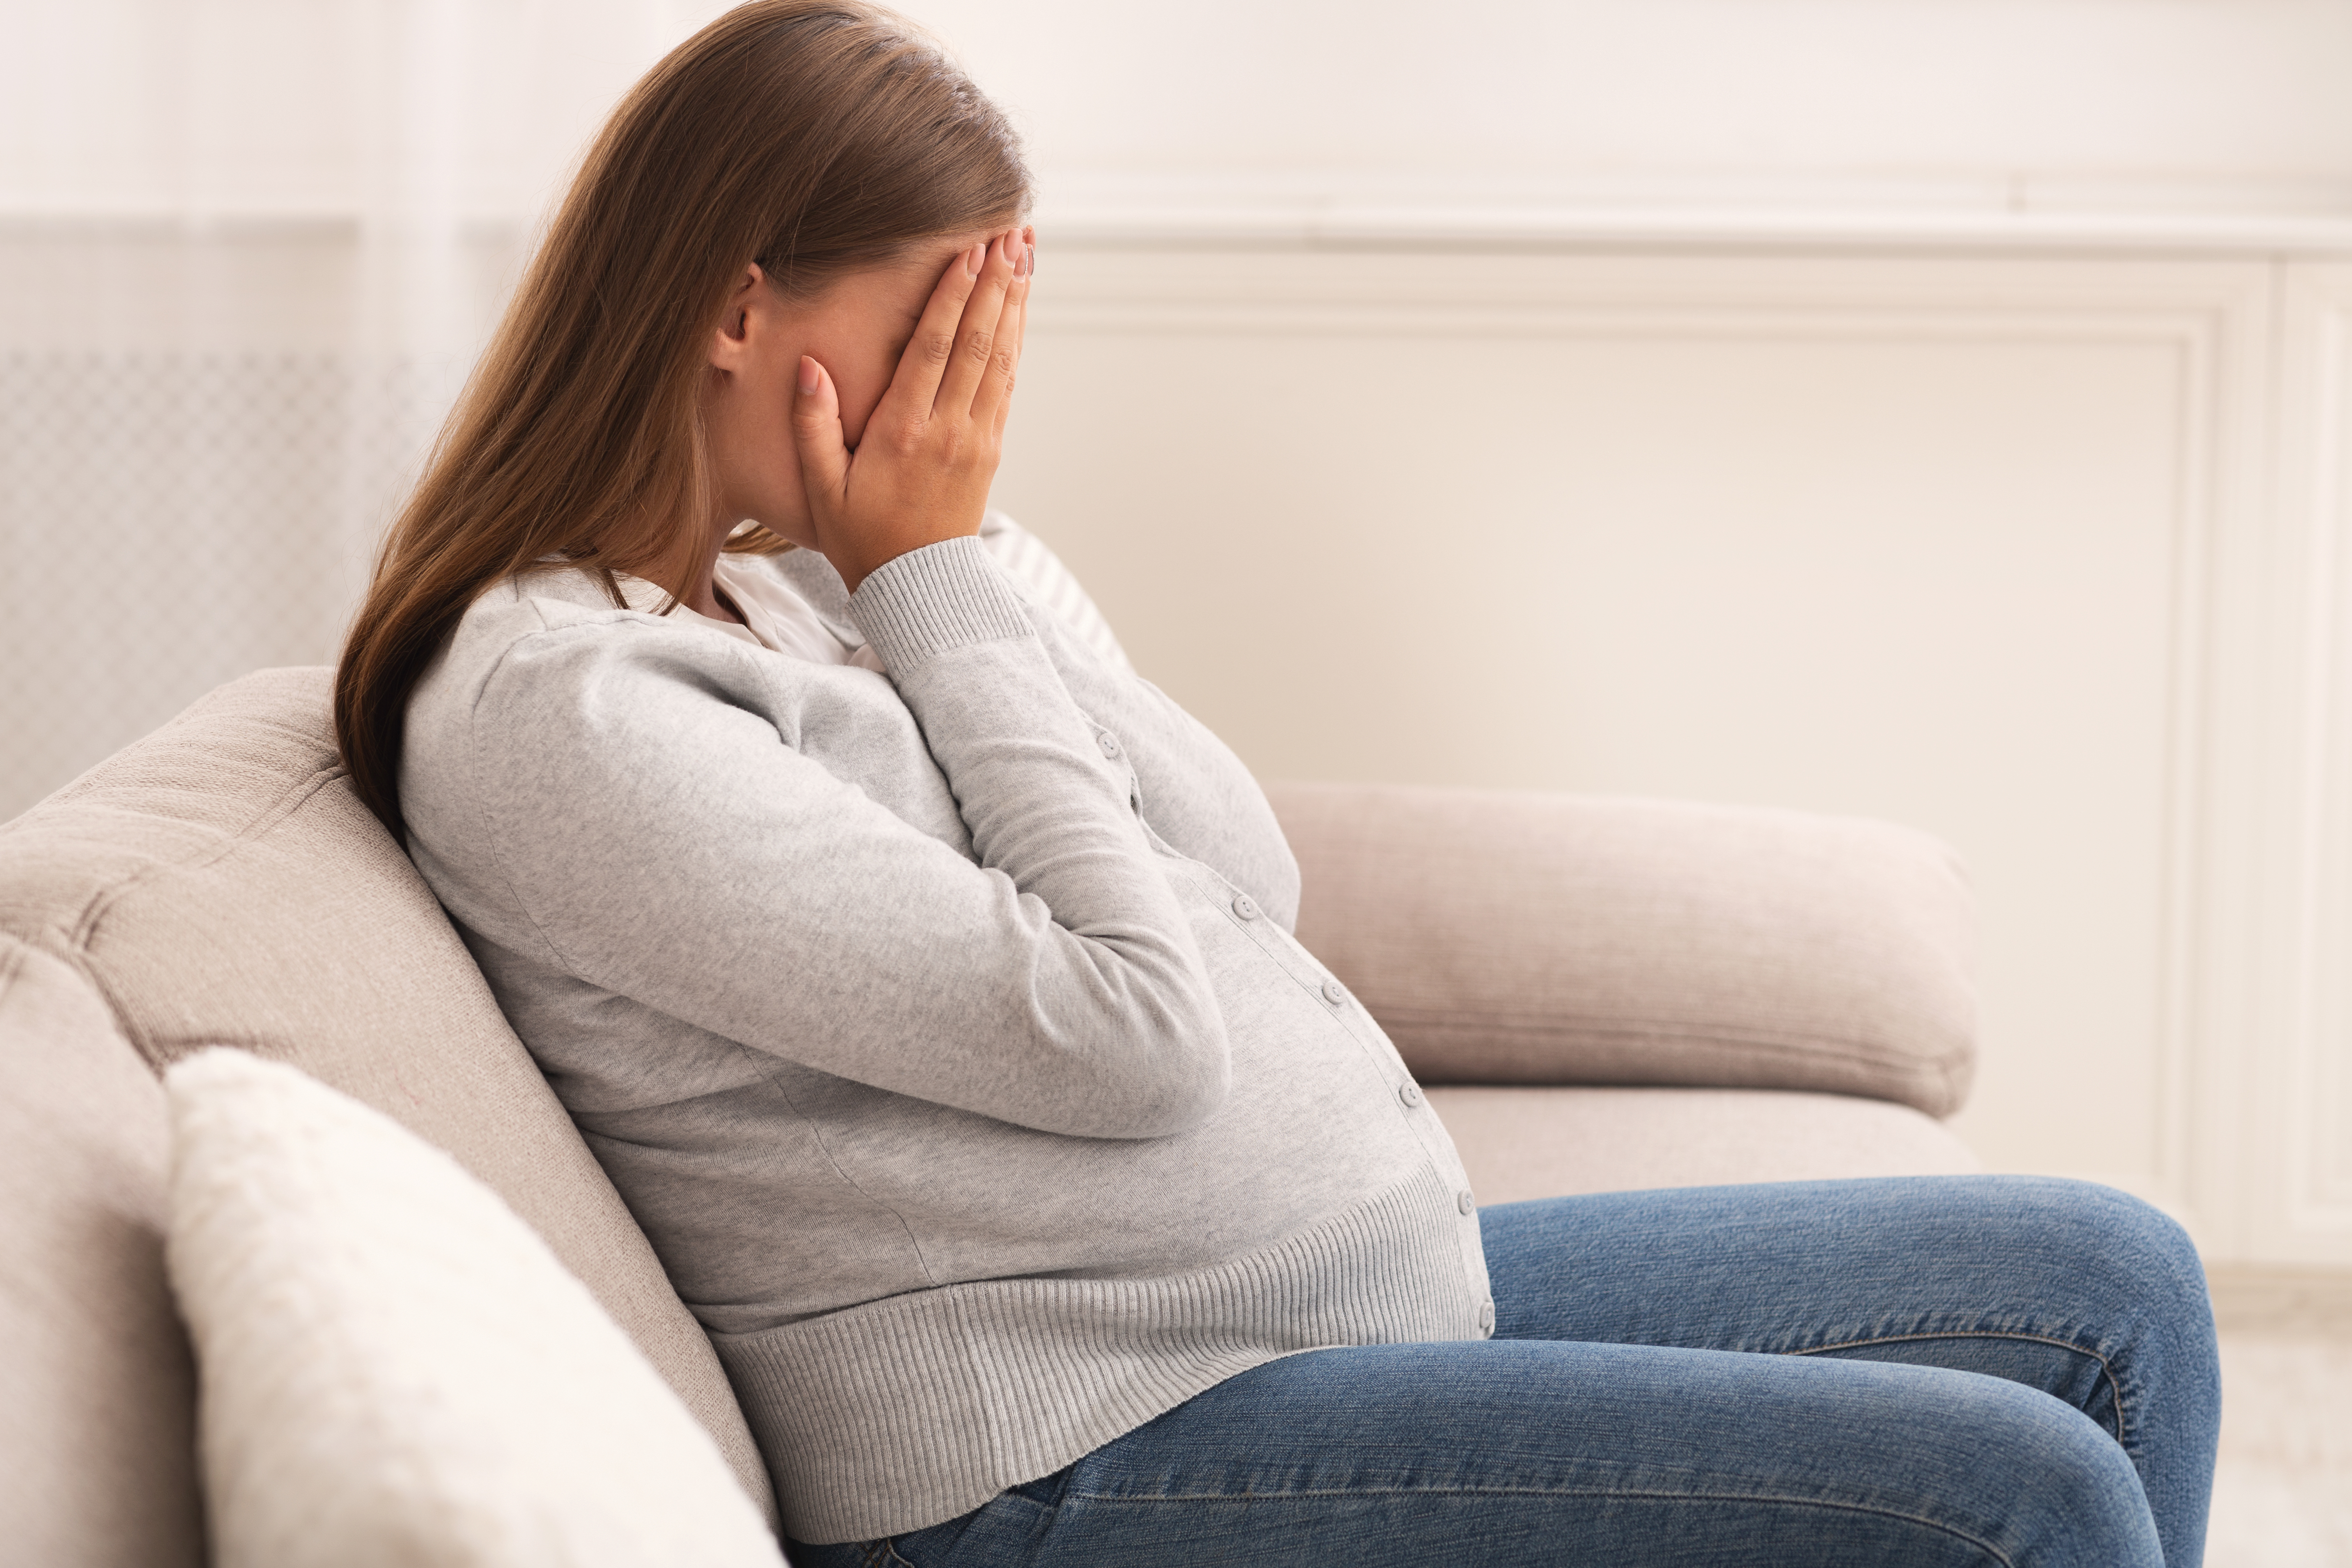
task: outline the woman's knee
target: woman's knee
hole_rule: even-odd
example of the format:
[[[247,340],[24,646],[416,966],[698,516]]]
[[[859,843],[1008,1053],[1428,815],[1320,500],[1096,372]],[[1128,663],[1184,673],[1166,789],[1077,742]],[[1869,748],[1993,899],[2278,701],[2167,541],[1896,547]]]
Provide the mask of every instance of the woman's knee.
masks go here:
[[[1948,1460],[1957,1458],[1966,1466],[1979,1504],[1986,1542],[2020,1568],[2029,1565],[2161,1564],[2163,1555],[2138,1472],[2110,1433],[2065,1402],[2022,1385],[1990,1377],[1967,1377],[1965,1393],[1938,1413]]]
[[[1996,1194],[1996,1206],[2008,1210],[2071,1261],[2105,1257],[2156,1275],[2172,1275],[2183,1282],[2202,1280],[2201,1264],[2192,1240],[2176,1220],[2147,1202],[2118,1189],[2093,1182],[2041,1176],[2000,1176],[1983,1178]]]
[[[2098,1184],[2053,1178],[2009,1177],[1999,1205],[2014,1215],[2003,1239],[2015,1248],[2033,1250],[2042,1266],[2034,1271],[2052,1293],[2063,1289],[2075,1298],[2070,1304],[2044,1298],[2048,1305],[2071,1305],[2085,1326],[2119,1333],[2147,1329],[2185,1348],[2211,1343],[2211,1310],[2203,1266],[2194,1243],[2178,1221],[2142,1199]]]

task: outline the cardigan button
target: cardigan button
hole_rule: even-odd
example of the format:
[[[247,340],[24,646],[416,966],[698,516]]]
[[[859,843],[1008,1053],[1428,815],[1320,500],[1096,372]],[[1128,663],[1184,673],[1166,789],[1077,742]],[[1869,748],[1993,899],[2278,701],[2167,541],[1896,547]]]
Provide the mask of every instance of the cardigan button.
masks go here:
[[[1232,903],[1233,912],[1243,921],[1255,920],[1260,912],[1259,907],[1246,893],[1236,897]]]
[[[1474,1211],[1475,1206],[1474,1195],[1470,1190],[1465,1189],[1457,1194],[1457,1209],[1463,1215],[1470,1215]]]
[[[1103,755],[1107,758],[1115,758],[1119,755],[1120,746],[1116,738],[1108,733],[1098,735],[1098,743]]]
[[[1326,979],[1321,987],[1321,993],[1325,1000],[1335,1006],[1344,1004],[1347,998],[1347,991],[1336,979]]]
[[[1420,1105],[1423,1100],[1423,1093],[1416,1082],[1408,1079],[1398,1088],[1398,1096],[1402,1104],[1409,1108]]]
[[[1478,1317],[1478,1324],[1481,1333],[1491,1335],[1495,1327],[1496,1317],[1495,1304],[1488,1299],[1480,1308]]]

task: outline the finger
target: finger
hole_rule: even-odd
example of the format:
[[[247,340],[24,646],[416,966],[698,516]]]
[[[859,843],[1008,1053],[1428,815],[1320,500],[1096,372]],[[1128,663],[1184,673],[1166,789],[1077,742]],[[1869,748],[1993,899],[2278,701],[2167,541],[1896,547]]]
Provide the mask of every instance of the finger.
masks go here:
[[[845,499],[849,457],[843,436],[837,393],[821,363],[804,355],[799,363],[791,422],[804,490],[810,504],[812,520],[819,522],[837,510]]]
[[[884,426],[919,427],[930,417],[942,377],[953,357],[958,327],[987,260],[984,248],[977,246],[950,259],[905,349],[888,388],[867,426],[874,429],[876,418],[887,421]]]
[[[997,329],[995,354],[973,404],[972,417],[974,425],[1000,435],[1005,423],[1025,337],[1026,307],[1033,285],[1034,263],[1034,231],[1024,231],[1013,280]]]
[[[941,415],[971,416],[974,400],[993,357],[1004,300],[1013,281],[1019,237],[1009,232],[990,242],[986,263],[966,304],[959,328],[954,355],[939,390],[934,405]]]

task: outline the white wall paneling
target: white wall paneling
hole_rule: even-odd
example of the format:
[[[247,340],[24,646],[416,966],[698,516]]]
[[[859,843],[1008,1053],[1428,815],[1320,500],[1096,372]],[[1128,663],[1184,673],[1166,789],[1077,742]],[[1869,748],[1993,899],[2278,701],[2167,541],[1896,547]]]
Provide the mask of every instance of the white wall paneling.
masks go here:
[[[2129,235],[2074,254],[1895,236],[1832,254],[1733,229],[1668,250],[1453,234],[1380,244],[1049,243],[1001,500],[1070,556],[1150,673],[1220,730],[1261,773],[1738,800],[1891,817],[1942,833],[1970,859],[1984,909],[1985,1070],[1960,1130],[1996,1166],[2084,1173],[2147,1193],[2187,1216],[2214,1258],[2290,1266],[2352,1261],[2352,266],[2311,251],[2144,255]],[[333,222],[147,226],[78,221],[0,229],[0,539],[21,592],[0,626],[0,811],[14,810],[243,668],[328,657],[372,538],[457,367],[375,337],[362,232]],[[450,238],[457,300],[478,331],[515,266],[518,235],[493,226]]]
[[[1150,672],[1227,735],[1260,772],[1679,795],[1884,815],[1942,832],[1973,862],[1985,908],[1986,1068],[1962,1130],[1996,1165],[2088,1174],[2147,1193],[2187,1216],[2216,1256],[2352,1259],[2330,1241],[2292,1251],[2266,1228],[2245,1121],[2298,1089],[2248,1079],[2249,1041],[2279,1038],[2266,944],[2284,931],[2270,881],[2294,853],[2263,827],[2281,776],[2281,631],[2306,616],[2311,587],[2270,501],[2280,294],[2288,279],[2338,278],[2320,263],[2085,256],[1072,248],[1049,249],[1003,497],[1074,559]],[[2340,1042],[2322,1031],[2305,1057],[2340,1062]],[[2317,308],[2296,293],[2290,338]]]
[[[1394,0],[1200,0],[1182,13],[1066,0],[911,0],[1028,136],[1045,243],[1036,323],[1000,497],[1071,556],[1151,674],[1220,728],[1260,772],[1754,801],[1916,822],[1953,840],[1973,864],[1983,908],[1984,1072],[1961,1131],[1997,1166],[2093,1174],[2181,1212],[2214,1258],[2280,1271],[2352,1268],[2352,107],[2347,0],[1494,0],[1469,26]],[[628,83],[722,0],[87,0],[0,4],[0,817],[251,666],[329,658],[374,540],[577,150]]]
[[[2246,1227],[2263,1257],[2300,1263],[2352,1261],[2352,266],[2313,264],[2292,268],[2284,282],[2279,476],[2281,581],[2300,586],[2299,603],[2280,605],[2274,721],[2266,757],[2273,778],[2269,950],[2256,983],[2269,1011],[2239,1061],[2251,1082],[2251,1102],[2242,1109],[2247,1148]]]
[[[318,219],[198,226],[155,220],[0,222],[0,552],[12,598],[0,628],[0,817],[11,816],[222,681],[262,666],[331,661],[381,530],[446,408],[513,268],[514,234],[457,236],[449,247],[451,324],[440,339],[386,331],[400,304],[370,286],[383,258],[352,222]]]

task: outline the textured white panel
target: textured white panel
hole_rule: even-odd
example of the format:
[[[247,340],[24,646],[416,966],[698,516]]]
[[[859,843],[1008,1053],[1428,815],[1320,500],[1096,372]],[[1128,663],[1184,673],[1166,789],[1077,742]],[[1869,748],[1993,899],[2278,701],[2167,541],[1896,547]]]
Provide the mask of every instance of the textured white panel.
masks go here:
[[[5,566],[9,603],[0,631],[0,819],[14,815],[222,681],[267,665],[331,662],[384,510],[446,390],[403,362],[361,368],[349,356],[320,353],[87,353],[0,352],[0,563]]]
[[[446,236],[437,247],[397,243],[352,222],[217,226],[153,222],[0,223],[0,565],[10,596],[0,620],[0,818],[13,815],[219,682],[263,665],[331,660],[379,532],[431,438],[515,264],[514,235]],[[443,283],[426,310],[409,310],[413,265]]]

